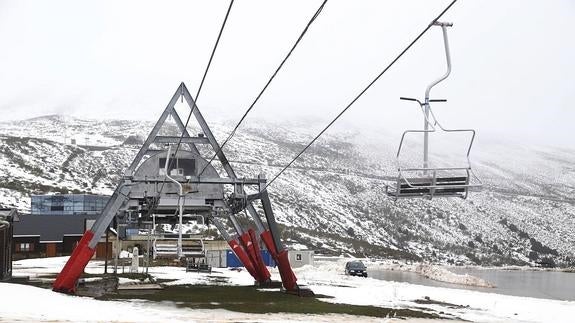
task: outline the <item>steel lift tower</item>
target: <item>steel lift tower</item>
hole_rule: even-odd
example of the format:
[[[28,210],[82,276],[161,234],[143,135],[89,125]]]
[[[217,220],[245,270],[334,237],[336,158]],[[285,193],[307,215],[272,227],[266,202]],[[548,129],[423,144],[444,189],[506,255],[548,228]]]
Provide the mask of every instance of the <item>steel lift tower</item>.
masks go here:
[[[206,217],[216,226],[235,254],[258,283],[265,284],[270,282],[270,274],[261,257],[260,242],[261,240],[278,266],[284,289],[289,292],[299,294],[310,292],[299,287],[288,260],[287,250],[282,244],[266,187],[266,179],[262,174],[255,178],[238,178],[195,103],[184,83],[181,83],[143,145],[126,171],[103,211],[90,230],[86,231],[53,285],[53,290],[66,293],[75,293],[77,282],[87,264],[95,252],[97,243],[115,218],[121,222],[134,223],[171,218],[172,223],[177,213],[180,227],[177,251],[177,257],[183,257],[181,232],[183,212]],[[179,99],[185,100],[203,133],[191,137],[174,107]],[[213,166],[200,154],[199,145],[210,146],[215,153],[227,177],[221,177]],[[170,116],[183,136],[170,136],[160,135],[160,130]],[[234,215],[247,210],[254,222],[257,228],[245,230]],[[230,221],[236,233],[231,234],[226,230],[225,221]],[[260,203],[264,220],[254,207],[254,203]],[[183,148],[172,153],[172,146],[181,143]],[[248,186],[254,194],[245,194]],[[206,167],[201,177],[196,173]],[[231,193],[225,196],[225,185]]]

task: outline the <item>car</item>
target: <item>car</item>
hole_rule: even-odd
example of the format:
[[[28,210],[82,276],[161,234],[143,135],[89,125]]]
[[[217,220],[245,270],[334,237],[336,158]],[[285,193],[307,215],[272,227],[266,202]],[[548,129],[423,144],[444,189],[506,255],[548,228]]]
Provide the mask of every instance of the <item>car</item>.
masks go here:
[[[368,275],[366,266],[360,261],[350,261],[346,263],[345,269],[345,273],[346,275],[357,276],[367,277]]]

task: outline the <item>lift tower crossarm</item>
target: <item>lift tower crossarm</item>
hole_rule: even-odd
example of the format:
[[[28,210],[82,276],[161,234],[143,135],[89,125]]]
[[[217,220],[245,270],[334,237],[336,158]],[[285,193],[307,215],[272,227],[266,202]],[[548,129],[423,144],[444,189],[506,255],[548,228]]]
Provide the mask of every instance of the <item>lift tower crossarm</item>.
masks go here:
[[[154,143],[160,144],[173,143],[178,143],[180,140],[180,137],[174,136],[156,136]],[[182,143],[206,144],[210,144],[207,138],[203,137],[183,137],[181,140]]]
[[[259,185],[260,183],[264,183],[267,181],[265,179],[245,178],[238,178],[234,179],[228,178],[212,178],[193,176],[188,176],[179,178],[175,178],[173,179],[183,184],[185,183],[204,184],[219,184],[242,185]],[[164,177],[162,176],[136,176],[128,178],[133,182],[136,183],[142,182],[145,183],[163,183]]]

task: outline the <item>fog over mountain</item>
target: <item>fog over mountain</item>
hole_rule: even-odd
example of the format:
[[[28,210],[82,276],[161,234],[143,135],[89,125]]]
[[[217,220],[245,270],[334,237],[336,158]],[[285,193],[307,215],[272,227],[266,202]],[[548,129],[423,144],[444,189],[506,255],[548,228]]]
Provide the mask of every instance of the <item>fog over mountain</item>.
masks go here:
[[[484,186],[480,192],[471,192],[468,199],[452,198],[394,200],[386,196],[385,187],[396,175],[395,154],[401,133],[385,133],[342,127],[324,136],[269,188],[274,210],[283,230],[284,238],[291,243],[299,243],[323,253],[397,257],[451,263],[476,263],[486,265],[519,264],[552,261],[560,265],[575,264],[575,244],[575,150],[554,147],[519,144],[514,141],[479,139],[472,153],[472,163]],[[0,205],[17,207],[24,212],[30,210],[30,193],[69,192],[111,194],[120,175],[130,162],[153,126],[153,122],[121,120],[89,120],[57,115],[0,123]],[[225,152],[239,176],[250,177],[263,172],[270,178],[308,143],[314,134],[307,121],[303,123],[294,122],[286,123],[255,122],[243,127],[226,147]],[[208,121],[218,140],[222,141],[232,128],[233,122]],[[163,132],[175,131],[168,126]],[[69,144],[73,138],[78,145]],[[201,151],[209,158],[209,151]]]
[[[195,96],[229,2],[175,0],[162,3],[130,0],[120,2],[107,0],[89,3],[70,0],[38,1],[2,0],[0,4],[0,89],[0,120],[15,120],[50,114],[74,115],[79,118],[153,120],[182,80]],[[441,20],[455,23],[448,31],[453,68],[450,77],[432,90],[432,97],[449,100],[447,104],[437,104],[435,110],[447,126],[482,129],[480,133],[538,144],[547,144],[575,148],[570,131],[575,112],[572,106],[575,77],[575,42],[569,40],[575,27],[575,3],[571,0],[540,1],[534,0],[483,1],[457,1]],[[353,1],[330,0],[247,119],[248,123],[258,117],[295,122],[303,116],[318,118],[325,124],[343,108],[449,4],[451,0],[375,0]],[[299,0],[279,1],[252,0],[235,2],[198,101],[207,119],[222,118],[238,119],[258,94],[301,32],[322,1]],[[445,72],[445,61],[441,28],[433,27],[340,120],[362,128],[399,129],[422,127],[421,116],[415,104],[397,100],[401,96],[422,98],[427,85]]]

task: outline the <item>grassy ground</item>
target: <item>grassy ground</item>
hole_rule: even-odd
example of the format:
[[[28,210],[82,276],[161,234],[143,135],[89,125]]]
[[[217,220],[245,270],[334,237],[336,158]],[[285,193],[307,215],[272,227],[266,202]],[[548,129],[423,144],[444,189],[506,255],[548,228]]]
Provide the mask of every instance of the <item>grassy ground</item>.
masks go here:
[[[113,278],[113,275],[107,275],[108,279],[88,283],[77,290],[79,294],[103,300],[122,300],[141,299],[156,302],[173,302],[175,306],[196,309],[224,309],[232,311],[247,313],[287,313],[310,314],[326,314],[330,313],[377,317],[404,317],[427,318],[439,318],[440,316],[427,310],[411,309],[397,309],[368,306],[329,303],[321,300],[330,296],[318,295],[314,297],[300,297],[282,292],[278,290],[270,291],[261,291],[253,286],[192,285],[165,286],[160,290],[147,290],[143,291],[133,290],[111,291],[108,280]],[[33,280],[20,283],[51,289],[52,282]],[[149,281],[149,276],[141,274],[121,274],[120,277]],[[89,278],[102,277],[102,275],[90,274],[83,274],[81,278]],[[43,278],[55,278],[55,275],[44,275]],[[155,281],[160,284],[165,281]],[[221,278],[216,276],[215,280]]]
[[[277,291],[258,291],[255,287],[245,286],[184,285],[182,286],[166,286],[163,290],[159,290],[152,293],[140,293],[136,291],[108,294],[98,299],[111,300],[142,299],[156,302],[171,301],[177,306],[199,309],[225,309],[233,311],[248,313],[281,313],[321,314],[332,313],[377,317],[397,317],[438,318],[438,315],[416,310],[383,308],[371,306],[363,306],[327,303],[318,299],[327,297],[321,295],[314,297],[300,297]]]

